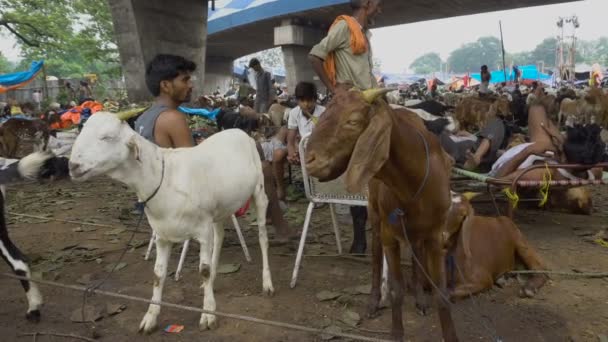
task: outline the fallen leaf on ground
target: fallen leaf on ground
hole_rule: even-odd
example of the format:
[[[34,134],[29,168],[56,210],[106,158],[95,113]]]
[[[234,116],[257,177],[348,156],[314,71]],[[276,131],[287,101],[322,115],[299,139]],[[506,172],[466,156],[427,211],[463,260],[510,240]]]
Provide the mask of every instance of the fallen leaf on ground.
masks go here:
[[[104,268],[107,272],[111,272],[114,268],[114,272],[120,271],[121,269],[125,268],[128,264],[125,262],[119,262],[121,263],[117,264],[115,270],[114,267],[115,264],[109,264],[104,267]]]
[[[320,292],[319,291],[316,295],[316,298],[320,301],[326,301],[335,299],[341,296],[341,293],[337,292],[327,291],[328,290],[324,290]]]
[[[235,263],[233,264],[224,264],[219,266],[217,272],[217,273],[222,274],[228,274],[238,272],[241,266],[241,264],[239,263]]]
[[[353,311],[349,310],[348,310],[343,313],[343,314],[341,318],[341,321],[346,324],[352,327],[356,327],[359,323],[361,319],[359,314]]]
[[[72,322],[79,323],[97,321],[104,317],[105,309],[106,308],[98,306],[86,305],[84,309],[84,320],[82,315],[83,311],[81,307],[79,307],[73,311],[70,318]]]
[[[342,331],[340,327],[335,325],[331,325],[323,329],[323,332],[325,333],[321,334],[322,341],[323,340],[330,340],[335,338],[337,337],[333,334],[341,333]]]
[[[124,304],[119,304],[111,303],[107,303],[106,308],[106,312],[109,316],[113,316],[120,313],[126,309],[128,307]]]

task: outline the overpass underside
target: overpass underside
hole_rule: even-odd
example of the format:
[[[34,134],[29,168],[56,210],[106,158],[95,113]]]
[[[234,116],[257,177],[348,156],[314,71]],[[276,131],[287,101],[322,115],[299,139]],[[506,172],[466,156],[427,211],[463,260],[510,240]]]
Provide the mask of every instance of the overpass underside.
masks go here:
[[[155,54],[160,52],[181,54],[196,61],[199,66],[197,82],[197,92],[210,92],[218,87],[225,88],[231,77],[231,61],[245,55],[278,46],[285,51],[288,82],[291,88],[300,80],[310,79],[313,74],[306,60],[307,52],[326,32],[333,19],[339,15],[351,12],[346,0],[341,4],[287,13],[273,13],[273,2],[264,4],[252,9],[234,13],[214,20],[209,25],[211,34],[207,37],[207,14],[208,2],[204,0],[178,0],[174,1],[152,0],[110,0],[120,53],[130,98],[134,100],[149,98],[145,91],[143,79],[145,65]],[[560,3],[574,2],[570,0],[383,0],[383,12],[377,20],[376,27],[382,27],[487,12]],[[222,30],[213,30],[214,25],[221,26]],[[321,0],[309,0],[320,4]]]

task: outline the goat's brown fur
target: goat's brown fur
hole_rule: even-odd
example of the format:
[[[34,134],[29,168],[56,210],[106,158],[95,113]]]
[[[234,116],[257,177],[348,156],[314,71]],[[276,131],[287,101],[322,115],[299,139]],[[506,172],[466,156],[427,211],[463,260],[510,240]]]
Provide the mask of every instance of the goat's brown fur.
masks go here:
[[[373,224],[380,225],[380,230],[374,229],[380,240],[376,239],[373,249],[373,285],[379,284],[382,255],[381,248],[385,251],[389,269],[389,282],[391,290],[392,316],[392,334],[395,339],[402,340],[404,335],[402,317],[403,288],[404,282],[400,265],[400,245],[405,239],[402,228],[396,229],[389,221],[389,214],[399,207],[404,211],[404,220],[408,237],[429,275],[443,292],[446,288],[444,257],[446,252],[443,237],[450,200],[449,182],[450,172],[450,162],[435,136],[426,130],[422,121],[416,114],[405,109],[393,109],[382,99],[375,100],[376,93],[339,90],[312,133],[308,145],[306,160],[309,173],[323,181],[335,179],[345,172],[347,188],[350,192],[359,192],[369,183],[369,203]],[[437,303],[444,341],[458,341],[453,322],[449,304],[437,294]],[[418,198],[413,198],[420,187]],[[372,311],[376,305],[372,302]],[[377,241],[381,241],[380,249]],[[393,192],[394,197],[388,197]]]

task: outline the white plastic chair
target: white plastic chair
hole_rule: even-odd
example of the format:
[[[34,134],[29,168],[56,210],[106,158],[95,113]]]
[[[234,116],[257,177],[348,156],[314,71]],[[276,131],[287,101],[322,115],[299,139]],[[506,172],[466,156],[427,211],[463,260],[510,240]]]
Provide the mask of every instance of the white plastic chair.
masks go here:
[[[294,267],[290,287],[294,288],[297,281],[298,272],[300,267],[311,217],[315,204],[320,203],[325,203],[329,204],[332,222],[337,245],[338,254],[342,254],[342,248],[340,239],[340,233],[335,213],[335,205],[339,204],[351,206],[367,206],[367,196],[363,194],[351,194],[346,191],[345,186],[341,177],[333,181],[321,183],[315,178],[309,176],[306,169],[304,159],[306,151],[306,147],[310,134],[301,138],[299,146],[299,150],[302,174],[306,197],[310,201],[307,210]]]
[[[236,219],[235,215],[232,215],[231,218],[236,231],[247,262],[251,262],[251,258],[239,224],[237,219]],[[183,245],[181,254],[177,269],[175,273],[175,280],[178,281],[180,277],[183,266],[188,249],[190,240],[186,240]],[[148,248],[144,258],[148,260],[154,244],[155,242],[156,235],[153,230],[151,238],[149,242]]]

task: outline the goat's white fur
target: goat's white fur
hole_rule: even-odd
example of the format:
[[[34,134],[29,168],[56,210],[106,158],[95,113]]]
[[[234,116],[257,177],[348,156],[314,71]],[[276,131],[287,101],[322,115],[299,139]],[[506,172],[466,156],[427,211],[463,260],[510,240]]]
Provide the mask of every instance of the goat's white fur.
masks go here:
[[[19,174],[24,178],[29,179],[35,179],[40,171],[42,167],[47,160],[52,157],[52,153],[48,152],[34,152],[21,159],[19,162],[18,167]]]
[[[146,206],[145,211],[149,222],[156,235],[157,256],[154,269],[155,277],[152,300],[161,301],[172,244],[195,238],[201,244],[199,271],[202,275],[204,292],[204,309],[214,311],[216,307],[213,290],[224,233],[222,222],[227,219],[252,196],[256,207],[263,264],[263,291],[268,294],[274,293],[268,262],[268,243],[265,223],[268,202],[265,192],[261,161],[253,139],[240,130],[231,129],[215,134],[196,147],[176,149],[162,149],[137,134],[126,124],[110,113],[96,113],[87,121],[72,148],[70,170],[73,180],[85,180],[97,175],[105,174],[126,184],[135,191],[140,200],[146,200],[161,183],[162,159],[165,164],[165,174],[158,192]],[[151,304],[139,328],[147,333],[156,327],[160,306]],[[217,324],[215,315],[202,314],[200,322],[200,329],[214,328]]]

